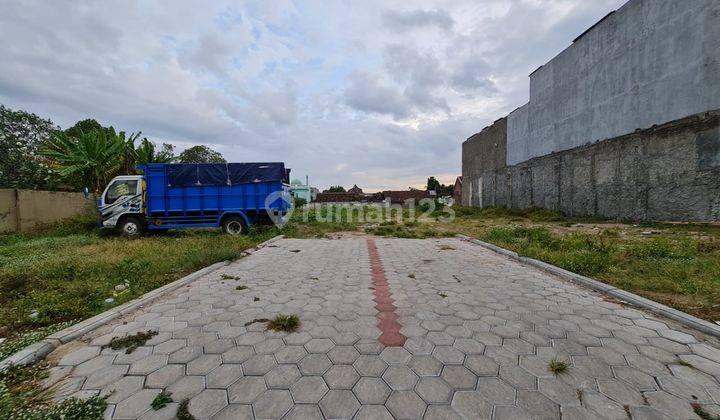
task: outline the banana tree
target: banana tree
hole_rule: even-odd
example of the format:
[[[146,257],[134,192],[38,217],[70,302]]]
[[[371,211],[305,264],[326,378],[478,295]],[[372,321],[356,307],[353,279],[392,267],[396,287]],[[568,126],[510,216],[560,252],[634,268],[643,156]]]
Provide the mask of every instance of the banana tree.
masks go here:
[[[99,194],[109,180],[117,174],[127,162],[127,140],[122,136],[117,134],[114,129],[110,128],[81,134],[75,137],[71,137],[59,131],[48,143],[42,154],[51,159],[58,175],[65,180],[81,186],[87,186],[94,192]]]

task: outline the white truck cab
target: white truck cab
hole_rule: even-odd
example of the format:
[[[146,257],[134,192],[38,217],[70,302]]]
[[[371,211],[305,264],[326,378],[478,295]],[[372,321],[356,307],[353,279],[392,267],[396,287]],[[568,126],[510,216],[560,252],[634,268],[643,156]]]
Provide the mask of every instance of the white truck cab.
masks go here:
[[[122,234],[129,236],[133,236],[141,233],[144,228],[144,177],[141,175],[124,175],[115,177],[108,185],[103,192],[98,203],[98,207],[101,219],[101,228],[106,228],[110,229],[119,228]]]

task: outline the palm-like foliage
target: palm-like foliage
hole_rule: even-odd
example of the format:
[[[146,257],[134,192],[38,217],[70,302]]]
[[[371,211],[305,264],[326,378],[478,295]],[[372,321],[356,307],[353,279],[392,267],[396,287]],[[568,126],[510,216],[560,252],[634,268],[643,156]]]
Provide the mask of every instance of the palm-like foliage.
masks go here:
[[[175,160],[173,153],[173,146],[164,143],[162,150],[157,150],[156,146],[146,138],[143,138],[139,145],[134,150],[135,153],[134,158],[136,164],[159,163],[169,163]]]
[[[95,193],[100,192],[111,178],[119,172],[127,162],[126,158],[127,142],[123,133],[119,136],[113,128],[97,130],[87,133],[82,133],[76,137],[71,137],[64,133],[59,132],[49,141],[43,154],[54,162],[58,175],[67,181],[80,183],[86,185]]]

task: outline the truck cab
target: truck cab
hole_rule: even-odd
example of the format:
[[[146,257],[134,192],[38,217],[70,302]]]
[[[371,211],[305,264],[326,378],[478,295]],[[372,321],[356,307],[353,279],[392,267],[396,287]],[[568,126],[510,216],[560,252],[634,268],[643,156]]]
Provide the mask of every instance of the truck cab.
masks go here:
[[[125,175],[115,177],[108,185],[103,192],[99,200],[98,207],[100,215],[100,227],[103,229],[118,229],[123,235],[132,236],[139,234],[144,230],[144,191],[145,181],[143,175]]]

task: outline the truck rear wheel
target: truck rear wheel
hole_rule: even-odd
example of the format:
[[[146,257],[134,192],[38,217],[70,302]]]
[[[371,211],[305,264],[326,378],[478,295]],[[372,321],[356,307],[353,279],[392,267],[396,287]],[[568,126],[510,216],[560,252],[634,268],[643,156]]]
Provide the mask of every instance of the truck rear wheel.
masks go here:
[[[118,227],[120,232],[122,236],[129,237],[137,237],[141,235],[143,231],[143,226],[141,222],[138,218],[134,217],[127,217],[122,220]]]
[[[243,222],[243,218],[232,216],[224,219],[222,225],[222,229],[225,234],[233,235],[234,236],[242,234],[245,232],[245,227]]]

